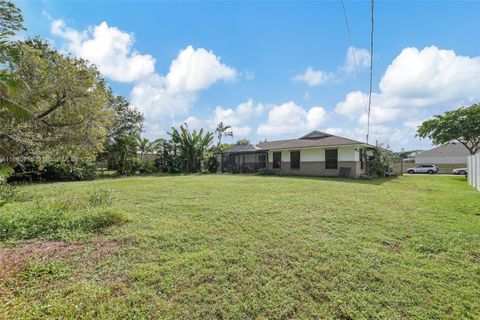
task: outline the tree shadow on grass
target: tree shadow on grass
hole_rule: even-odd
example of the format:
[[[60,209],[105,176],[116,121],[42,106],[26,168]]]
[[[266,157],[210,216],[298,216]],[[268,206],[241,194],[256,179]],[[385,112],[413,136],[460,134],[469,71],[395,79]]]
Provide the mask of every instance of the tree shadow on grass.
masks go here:
[[[269,177],[283,179],[290,179],[313,180],[338,182],[372,185],[381,185],[388,182],[395,180],[399,177],[397,176],[385,177],[370,179],[357,179],[345,177],[338,177],[334,176],[330,177],[308,176],[283,175],[270,175],[248,174],[238,174],[244,176]]]

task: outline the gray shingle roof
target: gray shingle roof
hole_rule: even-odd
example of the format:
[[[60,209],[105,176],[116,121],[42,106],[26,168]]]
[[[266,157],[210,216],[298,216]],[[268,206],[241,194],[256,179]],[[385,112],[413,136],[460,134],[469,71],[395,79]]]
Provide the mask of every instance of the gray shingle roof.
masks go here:
[[[365,143],[354,140],[332,135],[327,135],[317,138],[311,138],[305,137],[298,139],[283,140],[277,141],[264,142],[257,144],[260,148],[269,150],[286,149],[304,148],[315,147],[320,147],[337,146],[346,145],[365,144]]]
[[[245,152],[253,152],[262,150],[258,147],[251,144],[246,144],[248,145],[234,145],[224,151],[224,153],[228,153]]]
[[[470,155],[470,154],[467,148],[463,145],[461,143],[455,142],[456,143],[451,143],[444,145],[436,147],[432,149],[417,153],[416,157],[433,157],[454,156],[466,156]]]
[[[351,145],[362,145],[372,147],[372,146],[362,142],[333,135],[318,131],[313,131],[306,135],[305,135],[298,139],[294,139],[273,141],[259,143],[255,146],[250,144],[246,145],[235,145],[224,151],[224,153],[243,152],[252,152],[264,150],[295,149],[301,148],[320,147]]]

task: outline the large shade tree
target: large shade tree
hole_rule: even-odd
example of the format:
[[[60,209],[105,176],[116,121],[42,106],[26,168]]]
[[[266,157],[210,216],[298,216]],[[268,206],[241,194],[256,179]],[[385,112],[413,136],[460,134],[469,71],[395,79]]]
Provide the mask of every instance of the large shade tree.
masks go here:
[[[471,155],[475,154],[480,151],[480,104],[474,104],[468,107],[463,107],[456,110],[445,112],[445,115],[437,115],[421,124],[417,131],[417,136],[424,138],[430,138],[435,145],[450,143],[452,141],[457,141],[465,146],[469,151]]]
[[[18,60],[14,63],[9,64],[8,71],[15,75],[24,83],[28,89],[19,91],[16,100],[20,106],[28,106],[28,111],[31,116],[25,121],[21,121],[4,110],[0,110],[0,156],[7,157],[29,156],[58,157],[73,155],[80,157],[93,157],[103,149],[109,126],[113,116],[113,112],[105,107],[109,98],[109,90],[105,82],[96,68],[84,60],[63,55],[47,43],[39,39],[33,39],[22,42],[18,42],[15,47],[18,54]]]
[[[117,169],[121,164],[121,153],[120,155],[121,146],[119,145],[120,137],[129,136],[139,137],[142,131],[144,118],[142,113],[131,105],[123,96],[115,96],[110,93],[109,100],[106,107],[114,114],[113,121],[108,127],[108,132],[105,143],[105,149],[103,153],[99,155],[98,160],[102,162],[106,161],[111,169]]]
[[[23,17],[20,10],[12,2],[6,1],[0,1],[0,88],[0,110],[6,112],[20,120],[26,120],[30,116],[26,108],[19,105],[16,101],[16,97],[20,90],[26,89],[26,86],[17,75],[10,70],[9,65],[14,64],[18,61],[18,52],[13,44],[11,40],[16,33],[24,29],[23,24]]]

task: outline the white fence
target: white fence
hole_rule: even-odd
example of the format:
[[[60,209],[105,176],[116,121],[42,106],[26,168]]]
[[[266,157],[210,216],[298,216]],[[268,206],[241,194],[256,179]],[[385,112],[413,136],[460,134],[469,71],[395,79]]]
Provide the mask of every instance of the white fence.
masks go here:
[[[469,185],[475,188],[480,191],[480,154],[475,154],[477,155],[468,156],[467,158],[468,174],[468,181]]]

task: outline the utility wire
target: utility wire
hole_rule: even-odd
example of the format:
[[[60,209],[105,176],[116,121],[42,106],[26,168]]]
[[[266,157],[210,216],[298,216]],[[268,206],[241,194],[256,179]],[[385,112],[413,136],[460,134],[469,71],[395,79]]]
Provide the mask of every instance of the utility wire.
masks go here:
[[[357,76],[357,79],[359,79],[359,71],[357,61],[356,62],[355,48],[353,45],[353,43],[349,25],[348,18],[345,6],[344,0],[342,0],[342,5],[344,16],[347,31],[351,50],[353,58],[355,68]],[[365,110],[365,112],[369,112],[366,104],[365,97],[362,92],[362,98]]]
[[[374,0],[371,0],[371,25],[370,46],[370,66],[369,87],[369,98],[368,103],[367,124],[367,132],[366,139],[367,145],[369,140],[370,126],[371,101],[372,99],[372,90],[373,68],[373,62],[374,40]]]

